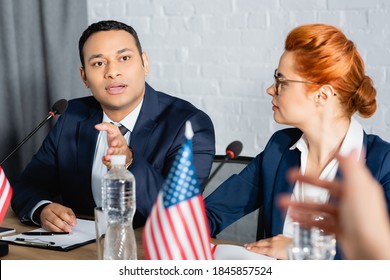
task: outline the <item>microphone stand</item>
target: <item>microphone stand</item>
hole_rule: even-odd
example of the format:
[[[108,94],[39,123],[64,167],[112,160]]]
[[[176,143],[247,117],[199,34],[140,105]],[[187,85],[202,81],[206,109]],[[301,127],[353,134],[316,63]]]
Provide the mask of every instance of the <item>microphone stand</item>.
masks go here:
[[[45,123],[55,116],[55,113],[51,112],[49,112],[49,113],[44,121],[43,121],[28,135],[24,138],[12,152],[1,161],[0,166],[2,166],[4,162],[6,162],[20,147],[36,133]]]
[[[219,163],[219,164],[208,178],[203,182],[202,186],[202,190],[203,192],[205,188],[214,177],[219,171],[228,160],[232,159],[231,155],[230,154],[226,154],[226,155],[222,162]]]
[[[202,185],[202,192],[203,192],[205,188],[213,178],[227,161],[228,161],[235,158],[241,153],[242,149],[242,143],[239,141],[235,141],[231,143],[230,143],[226,149],[226,152],[224,160],[220,163],[210,176],[210,177],[205,180]]]
[[[31,138],[31,136],[35,134],[47,121],[59,114],[61,114],[66,110],[68,105],[68,101],[64,99],[60,99],[52,106],[51,110],[46,117],[30,134],[26,136],[18,146],[7,156],[0,162],[0,166],[2,166],[4,162],[5,162],[23,145],[27,140]]]
[[[213,178],[218,172],[226,162],[229,159],[225,158],[217,167],[213,172],[205,183],[204,185],[205,185],[213,179]]]

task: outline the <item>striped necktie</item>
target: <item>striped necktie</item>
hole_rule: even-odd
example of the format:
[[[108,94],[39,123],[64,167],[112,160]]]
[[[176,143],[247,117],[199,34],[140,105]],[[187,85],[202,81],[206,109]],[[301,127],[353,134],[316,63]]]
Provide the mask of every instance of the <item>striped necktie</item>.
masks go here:
[[[126,127],[121,124],[118,126],[118,127],[123,136],[129,131]]]
[[[125,136],[125,134],[129,131],[125,126],[120,123],[118,126],[119,129],[123,136]],[[111,122],[112,124],[116,125],[115,123]]]

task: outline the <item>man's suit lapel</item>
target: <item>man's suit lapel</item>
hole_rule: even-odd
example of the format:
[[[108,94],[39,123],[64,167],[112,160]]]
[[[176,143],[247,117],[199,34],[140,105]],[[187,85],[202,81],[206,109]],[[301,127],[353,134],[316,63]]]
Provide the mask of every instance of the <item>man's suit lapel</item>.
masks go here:
[[[145,85],[145,94],[141,110],[136,122],[134,129],[131,135],[130,145],[134,151],[144,154],[146,148],[150,138],[150,136],[154,128],[158,124],[155,120],[160,113],[160,111],[157,94],[146,82]]]
[[[103,113],[101,109],[91,108],[90,111],[90,117],[86,119],[79,122],[77,144],[77,149],[78,153],[77,158],[78,170],[83,171],[78,174],[84,174],[89,177],[88,180],[90,180],[94,156],[98,134],[98,131],[93,127],[97,124],[101,122],[103,117]]]

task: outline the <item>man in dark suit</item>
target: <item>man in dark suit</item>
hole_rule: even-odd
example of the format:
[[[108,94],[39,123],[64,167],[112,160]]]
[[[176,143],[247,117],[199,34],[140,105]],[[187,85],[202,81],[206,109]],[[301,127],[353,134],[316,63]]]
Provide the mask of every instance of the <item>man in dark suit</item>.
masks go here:
[[[76,222],[75,214],[93,215],[93,208],[101,202],[100,182],[110,164],[110,156],[114,154],[126,154],[126,167],[135,175],[137,210],[134,219],[134,227],[144,225],[158,193],[185,138],[184,133],[186,121],[190,121],[194,131],[193,144],[194,162],[200,183],[208,177],[215,152],[215,140],[213,124],[208,116],[188,102],[156,91],[145,82],[149,69],[149,62],[146,53],[142,51],[138,36],[132,27],[116,21],[103,21],[91,25],[83,33],[79,42],[79,48],[81,64],[80,72],[83,82],[91,91],[93,96],[71,100],[67,110],[60,118],[15,184],[12,208],[23,222],[34,222],[51,231],[69,231]]]

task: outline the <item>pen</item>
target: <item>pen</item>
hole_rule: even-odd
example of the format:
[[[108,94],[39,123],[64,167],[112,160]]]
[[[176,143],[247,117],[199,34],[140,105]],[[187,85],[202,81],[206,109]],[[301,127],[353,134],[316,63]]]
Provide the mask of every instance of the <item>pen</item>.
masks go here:
[[[26,240],[22,238],[16,238],[14,241],[14,243],[24,245],[37,246],[48,247],[55,244],[54,242],[47,242],[39,241],[41,242],[35,241]]]
[[[24,232],[21,234],[25,235],[36,236],[40,236],[57,235],[66,235],[70,233],[67,232]]]

